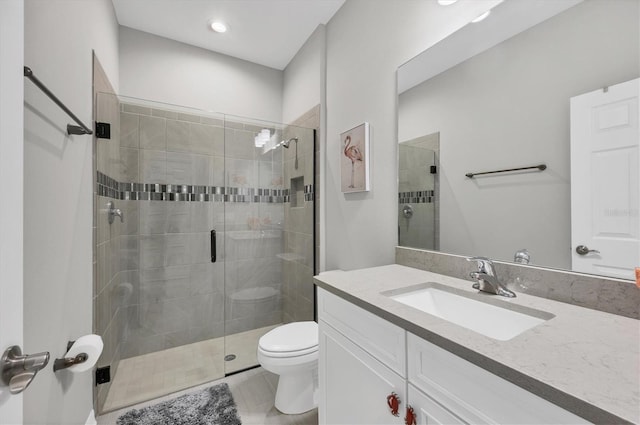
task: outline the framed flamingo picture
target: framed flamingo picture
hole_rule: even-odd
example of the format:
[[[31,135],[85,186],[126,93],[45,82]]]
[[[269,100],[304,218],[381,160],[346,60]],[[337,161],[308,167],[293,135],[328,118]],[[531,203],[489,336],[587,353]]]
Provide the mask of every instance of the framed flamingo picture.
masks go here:
[[[369,124],[366,122],[360,125],[342,133],[340,137],[341,141],[340,157],[341,177],[341,191],[345,193],[366,191],[370,191],[369,176]]]

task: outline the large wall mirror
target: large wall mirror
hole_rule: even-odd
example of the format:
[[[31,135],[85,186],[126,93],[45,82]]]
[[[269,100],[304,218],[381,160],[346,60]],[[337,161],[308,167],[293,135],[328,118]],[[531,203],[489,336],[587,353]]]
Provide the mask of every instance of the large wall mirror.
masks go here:
[[[399,145],[398,232],[400,245],[470,256],[475,255],[631,280],[640,264],[640,151],[638,144],[640,53],[640,0],[506,0],[493,8],[489,17],[479,23],[471,23],[402,66],[398,71],[398,137]],[[524,170],[481,174],[520,168]]]

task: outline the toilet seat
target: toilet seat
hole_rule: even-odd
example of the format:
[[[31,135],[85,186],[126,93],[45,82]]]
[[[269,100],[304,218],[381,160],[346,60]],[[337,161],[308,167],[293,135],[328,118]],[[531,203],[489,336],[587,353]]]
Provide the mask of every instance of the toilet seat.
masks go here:
[[[296,322],[280,326],[270,331],[261,337],[258,344],[258,350],[264,355],[270,357],[295,357],[307,355],[318,351],[318,330],[317,323],[312,321]]]

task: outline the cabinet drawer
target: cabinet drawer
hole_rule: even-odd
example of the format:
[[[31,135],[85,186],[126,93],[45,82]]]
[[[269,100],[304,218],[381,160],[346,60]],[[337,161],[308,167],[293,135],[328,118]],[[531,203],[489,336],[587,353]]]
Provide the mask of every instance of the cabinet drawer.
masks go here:
[[[318,314],[319,320],[323,320],[401,376],[406,378],[406,334],[405,330],[345,300],[318,287]]]
[[[587,421],[451,353],[408,332],[407,340],[409,357],[408,362],[408,381],[468,423],[479,424],[489,423],[514,424],[587,424]]]

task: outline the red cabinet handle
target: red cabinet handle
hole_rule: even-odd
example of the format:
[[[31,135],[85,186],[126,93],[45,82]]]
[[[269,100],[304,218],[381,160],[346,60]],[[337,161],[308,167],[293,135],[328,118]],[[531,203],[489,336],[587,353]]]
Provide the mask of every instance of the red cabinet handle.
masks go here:
[[[391,413],[395,416],[399,416],[398,410],[399,411],[400,400],[398,396],[395,392],[393,392],[388,396],[387,397],[387,404],[389,408]]]
[[[406,411],[405,421],[405,425],[416,425],[416,418],[414,410],[411,406],[407,406]]]

